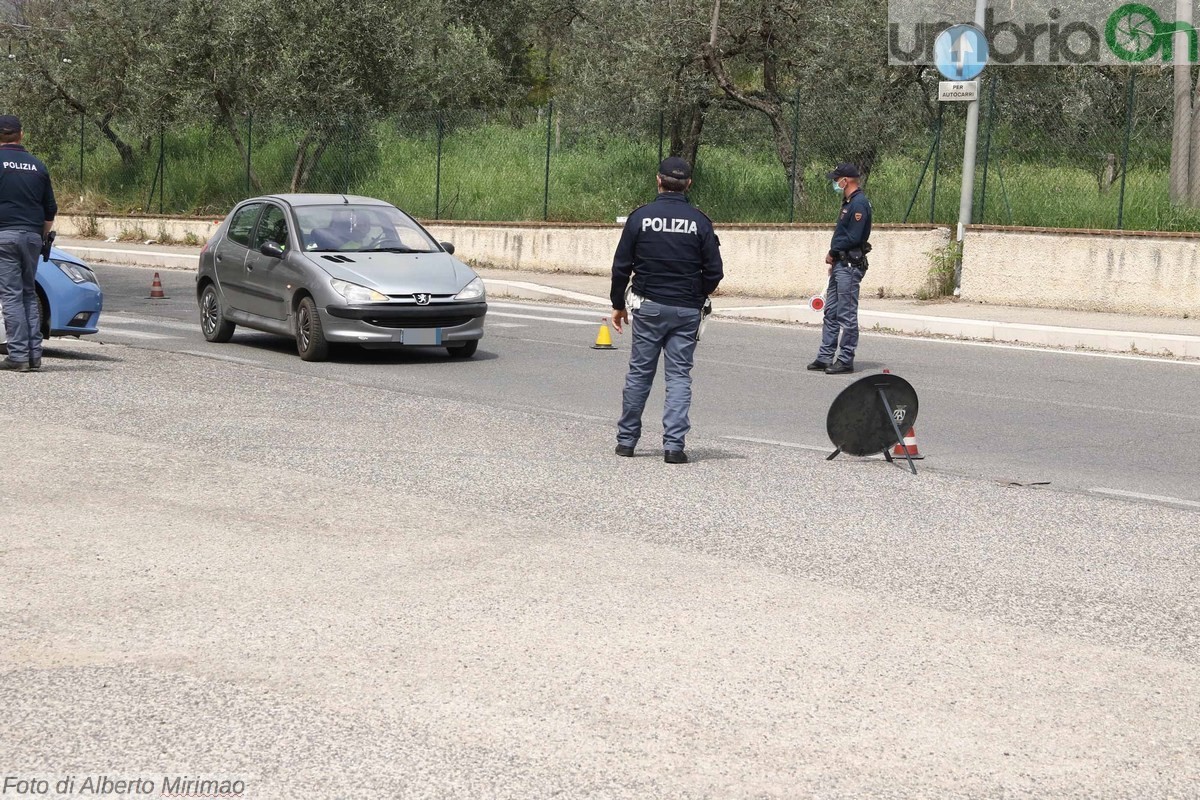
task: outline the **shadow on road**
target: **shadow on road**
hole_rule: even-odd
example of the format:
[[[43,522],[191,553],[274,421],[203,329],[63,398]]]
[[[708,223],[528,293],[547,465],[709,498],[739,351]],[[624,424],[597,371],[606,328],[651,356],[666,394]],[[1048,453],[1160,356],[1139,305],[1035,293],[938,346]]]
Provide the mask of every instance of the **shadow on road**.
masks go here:
[[[460,359],[449,356],[445,347],[426,347],[394,350],[390,349],[368,349],[350,344],[333,344],[330,349],[329,362],[336,363],[369,365],[438,364],[444,363],[461,365],[498,359],[499,354],[481,349],[470,359]],[[292,356],[299,361],[294,340],[285,337],[248,332],[244,333],[238,332],[230,344]],[[227,355],[237,355],[232,349]]]

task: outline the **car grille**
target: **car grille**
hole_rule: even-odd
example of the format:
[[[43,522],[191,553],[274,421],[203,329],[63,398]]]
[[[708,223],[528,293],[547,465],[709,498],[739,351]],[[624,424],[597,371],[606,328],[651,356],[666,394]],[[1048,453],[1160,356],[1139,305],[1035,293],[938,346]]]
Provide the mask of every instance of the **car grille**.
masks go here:
[[[454,315],[418,317],[403,319],[364,318],[366,323],[380,327],[389,328],[447,328],[463,325],[471,321],[472,316]]]

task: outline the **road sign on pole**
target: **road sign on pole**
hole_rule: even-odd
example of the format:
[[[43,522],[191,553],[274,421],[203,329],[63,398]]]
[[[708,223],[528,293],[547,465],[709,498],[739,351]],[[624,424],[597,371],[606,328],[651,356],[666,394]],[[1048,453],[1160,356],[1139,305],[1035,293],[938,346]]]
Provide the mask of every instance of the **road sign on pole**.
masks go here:
[[[952,26],[937,36],[934,47],[935,61],[939,71],[949,81],[970,82],[982,72],[987,63],[989,47],[984,30],[988,0],[976,0],[974,24]],[[970,224],[973,202],[976,153],[978,137],[979,109],[977,89],[975,98],[969,101],[967,112],[959,218],[956,235],[960,255],[955,268],[955,295],[960,294],[962,241],[966,226]]]
[[[969,81],[977,78],[987,64],[989,49],[987,40],[983,30],[975,25],[961,24],[950,27],[939,34],[935,41],[934,50],[934,60],[939,71],[946,80],[955,81]]]

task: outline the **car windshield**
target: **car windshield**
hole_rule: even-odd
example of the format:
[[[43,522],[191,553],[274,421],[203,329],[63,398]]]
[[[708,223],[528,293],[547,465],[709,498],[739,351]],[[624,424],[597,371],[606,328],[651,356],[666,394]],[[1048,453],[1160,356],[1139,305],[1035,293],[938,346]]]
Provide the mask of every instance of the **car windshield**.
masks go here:
[[[382,252],[425,253],[438,251],[438,246],[412,219],[394,207],[382,205],[337,204],[324,206],[297,206],[295,210],[304,249],[311,252]]]

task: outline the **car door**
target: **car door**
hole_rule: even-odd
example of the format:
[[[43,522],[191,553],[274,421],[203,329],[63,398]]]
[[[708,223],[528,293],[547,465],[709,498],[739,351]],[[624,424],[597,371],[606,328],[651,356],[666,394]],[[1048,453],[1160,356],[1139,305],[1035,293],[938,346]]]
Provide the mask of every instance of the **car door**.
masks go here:
[[[259,220],[251,241],[245,264],[246,274],[247,311],[271,319],[282,320],[287,317],[287,300],[289,289],[297,283],[298,273],[294,267],[289,265],[287,255],[296,247],[286,209],[275,203],[267,203]],[[274,242],[284,249],[285,257],[281,259],[263,254],[260,249],[266,242]]]
[[[260,201],[240,206],[232,213],[226,233],[216,245],[214,256],[216,276],[225,302],[228,308],[241,311],[250,311],[245,265],[254,229],[264,204]]]

